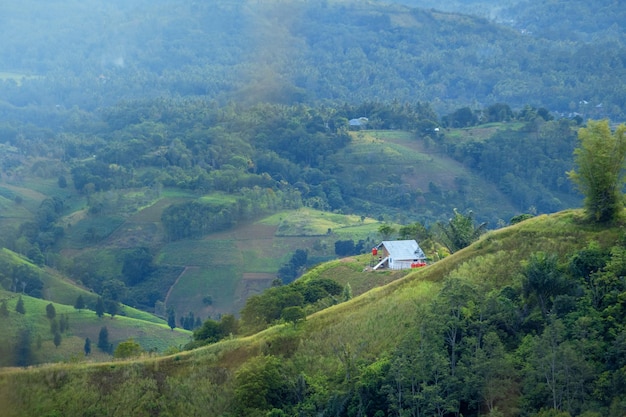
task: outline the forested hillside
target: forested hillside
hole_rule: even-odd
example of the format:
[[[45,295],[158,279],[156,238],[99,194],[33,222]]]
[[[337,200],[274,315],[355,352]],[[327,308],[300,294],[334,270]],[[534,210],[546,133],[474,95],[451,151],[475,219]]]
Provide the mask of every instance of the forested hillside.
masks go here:
[[[625,126],[610,130],[626,117],[626,58],[624,10],[619,1],[445,1],[257,0],[177,1],[14,0],[0,2],[0,340],[0,413],[9,416],[75,415],[356,416],[625,416],[625,249],[622,177]],[[417,239],[428,260],[416,270],[371,271],[377,260],[370,249],[389,239]]]
[[[553,3],[527,6],[528,16],[542,16],[550,21],[534,21],[515,8],[521,30],[483,18],[374,2],[323,1],[317,2],[277,2],[229,1],[180,3],[163,0],[156,2],[48,2],[44,13],[30,13],[31,2],[4,2],[0,9],[3,18],[0,51],[2,82],[3,112],[9,118],[27,117],[52,127],[59,123],[58,114],[73,108],[89,111],[127,99],[162,96],[202,96],[222,101],[235,100],[248,103],[266,101],[288,104],[339,100],[354,103],[370,100],[429,101],[437,112],[446,113],[471,103],[482,107],[503,101],[516,108],[529,104],[565,113],[575,112],[620,118],[624,116],[624,59],[623,31],[618,3],[565,2],[569,19],[559,19],[560,8]],[[558,19],[558,33],[573,33],[574,22],[579,22],[586,36],[554,39],[548,42],[536,28],[553,27]]]
[[[124,406],[133,414],[172,415],[229,415],[244,416],[281,415],[393,415],[405,413],[450,415],[620,416],[624,414],[623,357],[623,308],[619,301],[625,290],[622,278],[624,243],[621,220],[609,227],[588,224],[578,210],[543,216],[491,233],[464,250],[393,283],[307,317],[295,319],[248,338],[229,339],[194,351],[166,357],[89,366],[66,364],[27,370],[3,370],[0,374],[0,403],[8,416],[37,416],[43,413],[117,415]]]
[[[264,249],[233,248],[233,238],[217,238],[216,233],[228,233],[276,212],[304,208],[359,216],[400,225],[417,222],[433,232],[457,210],[464,214],[473,212],[476,220],[496,229],[518,214],[552,212],[580,204],[580,198],[565,175],[571,164],[578,122],[566,119],[554,120],[546,110],[526,107],[517,113],[503,103],[475,112],[465,107],[439,120],[429,106],[370,103],[354,106],[345,104],[340,107],[261,104],[251,107],[233,104],[222,107],[198,98],[141,100],[121,103],[103,110],[102,119],[81,121],[59,133],[26,125],[5,128],[3,189],[4,212],[2,244],[38,265],[56,268],[82,285],[107,299],[165,315],[162,305],[180,277],[199,268],[209,268],[226,282],[217,288],[197,289],[198,297],[214,297],[211,305],[186,304],[187,311],[177,311],[177,316],[236,313],[244,301],[234,304],[238,276],[248,273],[276,274],[295,249],[308,249],[310,265],[339,255],[332,250],[335,241],[369,239],[369,246],[381,237],[376,233],[342,236],[334,224],[310,234],[313,239],[286,250],[275,248],[272,262],[260,262]],[[17,268],[6,273],[5,288],[14,290],[13,282],[27,280]],[[350,128],[349,120],[368,114],[367,130]],[[250,232],[273,239],[281,234],[280,228]],[[36,279],[22,289],[29,295],[40,296]],[[227,259],[220,265],[210,263],[218,252]],[[370,250],[363,242],[356,253]]]

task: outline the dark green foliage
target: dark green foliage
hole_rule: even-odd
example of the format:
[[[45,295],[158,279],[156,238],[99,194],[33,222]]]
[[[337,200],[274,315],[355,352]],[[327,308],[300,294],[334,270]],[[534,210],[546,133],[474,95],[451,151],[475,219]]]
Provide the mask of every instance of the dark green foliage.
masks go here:
[[[22,292],[33,297],[42,298],[43,283],[39,276],[39,272],[30,266],[29,265],[21,263],[12,267],[13,289],[17,292]]]
[[[202,341],[208,343],[213,343],[219,341],[224,335],[221,328],[220,323],[212,319],[208,319],[204,321],[201,327],[194,331],[194,341]]]
[[[294,280],[300,275],[301,275],[306,265],[308,257],[308,251],[301,249],[297,249],[291,257],[289,262],[283,265],[279,270],[277,276],[281,279],[284,284],[288,284]]]
[[[308,281],[305,283],[297,283],[293,286],[303,293],[306,303],[313,303],[323,298],[331,296],[336,296],[342,293],[343,289],[342,286],[335,281],[330,279],[317,279]]]
[[[349,239],[350,240],[339,240],[335,242],[335,254],[339,256],[349,256],[355,254],[355,245],[353,240]]]
[[[590,242],[586,248],[576,253],[570,260],[569,267],[570,271],[574,277],[581,277],[589,280],[590,275],[599,271],[604,268],[610,258],[610,253],[606,250],[602,249],[597,242]]]
[[[98,341],[97,346],[100,350],[107,353],[111,353],[111,346],[109,342],[109,337],[108,330],[106,326],[102,326],[100,330],[98,337]]]
[[[279,409],[293,402],[294,399],[288,384],[288,374],[280,359],[273,356],[258,356],[247,362],[235,375],[235,385],[234,400],[237,415],[242,416],[254,415],[260,411],[265,413],[275,408]]]
[[[54,333],[53,340],[54,345],[58,348],[60,346],[62,339],[62,337],[61,332],[58,331]]]
[[[144,310],[149,310],[153,308],[156,302],[165,299],[167,293],[183,269],[181,266],[174,266],[160,265],[154,267],[149,276],[143,281],[131,287],[124,288],[124,295],[121,301],[125,304],[131,305]]]
[[[38,245],[36,245],[38,244],[34,245],[29,249],[27,253],[27,257],[35,264],[39,266],[43,266],[45,262],[45,259]]]
[[[478,117],[468,106],[463,108],[459,109],[449,115],[442,117],[442,121],[443,125],[448,127],[463,128],[476,125],[478,122]]]
[[[392,226],[388,224],[381,224],[383,225],[379,226],[378,231],[381,236],[382,240],[390,240],[393,234],[394,235],[395,234],[397,230]]]
[[[119,311],[120,307],[119,302],[118,302],[114,300],[106,300],[105,303],[106,311],[111,317],[112,319]]]
[[[104,301],[102,297],[98,297],[95,307],[95,312],[97,316],[101,318],[104,315],[105,311],[105,305]]]
[[[487,107],[485,110],[485,115],[488,122],[504,122],[512,120],[514,116],[513,112],[509,105],[504,103],[497,103]]]
[[[512,225],[516,224],[523,221],[534,217],[534,215],[530,214],[521,214],[515,216],[510,219],[509,224]]]
[[[518,211],[536,210],[540,212],[552,212],[560,209],[566,204],[570,206],[578,204],[578,200],[573,198],[574,190],[566,179],[565,172],[571,168],[571,157],[575,144],[576,125],[568,119],[560,119],[556,121],[546,121],[530,108],[526,112],[532,120],[526,122],[525,128],[520,130],[504,129],[494,134],[486,140],[480,135],[474,138],[470,129],[467,138],[461,141],[453,137],[441,136],[441,147],[451,156],[487,180],[497,185],[501,192],[508,196],[511,202]]]
[[[174,309],[171,307],[170,306],[167,310],[167,322],[169,327],[173,330],[176,326],[176,318]]]
[[[216,342],[230,336],[238,335],[239,328],[238,330],[239,324],[237,319],[234,315],[226,314],[218,321],[208,319],[195,329],[193,335],[194,341],[188,344],[185,348],[190,349]]]
[[[83,298],[82,295],[79,295],[76,300],[75,305],[74,303],[74,308],[80,311],[81,310],[85,308],[85,303]]]
[[[20,296],[16,304],[15,309],[16,312],[21,314],[25,314],[26,312],[24,304],[24,302],[21,296]]]
[[[175,240],[185,238],[198,237],[208,233],[226,229],[235,224],[237,209],[234,204],[214,205],[201,203],[193,200],[192,202],[173,205],[164,211],[161,219],[171,239]]]
[[[573,290],[558,266],[556,256],[543,253],[536,253],[531,255],[530,259],[525,267],[523,271],[524,277],[523,284],[523,294],[529,305],[534,305],[539,307],[542,315],[546,318],[550,311],[555,297]]]
[[[2,302],[0,302],[0,317],[7,317],[9,316],[9,312],[7,302],[7,300],[2,300]]]
[[[50,304],[46,305],[46,317],[50,320],[54,319],[56,316],[56,311],[54,306],[52,303],[48,303]]]
[[[307,305],[311,305],[323,299],[331,298],[333,303],[337,302],[337,297],[344,293],[344,289],[341,285],[334,281],[329,279],[315,279],[304,282],[296,281],[287,285],[282,285],[270,288],[261,294],[250,297],[241,312],[241,317],[242,327],[246,333],[260,330],[281,319],[281,316],[284,309],[290,307],[299,307],[303,308]],[[345,295],[343,299],[345,302]]]
[[[19,332],[16,342],[14,351],[15,353],[15,366],[25,367],[32,364],[33,359],[33,355],[31,343],[31,335],[30,330],[24,329]]]
[[[91,353],[91,341],[89,337],[88,336],[85,340],[84,347],[84,352],[86,356],[89,356]]]
[[[400,239],[405,240],[411,239],[415,240],[422,245],[422,242],[427,241],[432,238],[432,234],[425,226],[418,222],[402,226],[398,231]]]
[[[148,248],[143,247],[132,250],[125,255],[122,268],[122,275],[124,276],[126,284],[133,286],[140,282],[144,281],[153,270],[153,257]]]
[[[383,100],[422,101],[436,97],[453,109],[468,103],[514,101],[514,105],[539,101],[542,106],[566,110],[573,99],[593,90],[606,109],[621,105],[618,86],[624,69],[620,53],[620,24],[624,19],[618,2],[588,3],[577,1],[557,8],[550,4],[522,3],[505,20],[528,32],[522,33],[488,19],[468,16],[456,17],[434,10],[404,8],[373,4],[363,7],[359,4],[309,3],[290,7],[291,18],[273,22],[280,26],[264,28],[261,22],[272,22],[277,12],[271,3],[253,10],[228,4],[204,5],[191,4],[173,8],[168,4],[141,4],[132,12],[111,2],[99,13],[129,22],[136,15],[145,16],[145,24],[123,28],[126,54],[134,57],[134,65],[118,66],[105,57],[98,65],[102,76],[97,82],[87,76],[95,69],[87,57],[93,45],[107,41],[103,34],[94,28],[87,10],[74,10],[52,20],[12,18],[6,36],[18,40],[15,48],[5,47],[0,52],[3,60],[29,73],[56,73],[44,83],[35,77],[22,79],[19,87],[13,82],[2,83],[2,94],[9,104],[6,120],[21,120],[28,103],[59,103],[59,107],[37,109],[40,123],[53,127],[77,124],[74,118],[65,121],[72,104],[79,103],[81,111],[92,111],[131,97],[204,96],[208,101],[235,100],[251,105],[264,100],[276,103],[324,102],[337,99],[362,101],[376,97]],[[277,30],[290,28],[284,40],[288,46],[300,42],[297,52],[287,48],[274,56],[274,78],[265,77],[254,54],[260,52],[255,40],[271,43]],[[103,120],[115,130],[145,121],[150,109],[146,106],[129,113],[104,111]],[[393,118],[378,117],[366,108],[352,117],[368,116],[374,128],[402,128],[409,124],[401,114]],[[106,163],[119,163],[136,158],[137,146],[130,139],[125,147],[109,149]],[[330,114],[313,120],[302,130],[313,133],[321,126],[333,127],[339,122]],[[47,22],[55,32],[70,28],[50,46],[37,29]],[[62,155],[67,159],[84,155],[86,145],[67,146]],[[157,50],[145,50],[143,40],[152,39],[162,47]],[[298,66],[277,65],[297,56]],[[72,81],[62,75],[70,68],[78,75]],[[43,56],[37,53],[47,46],[57,53]],[[12,143],[17,137],[13,125],[6,136]],[[397,23],[391,16],[410,22],[398,30]],[[486,6],[460,2],[473,11]],[[252,36],[248,22],[260,22]],[[172,115],[163,113],[162,122],[171,122]],[[495,5],[501,14],[507,11],[506,5]],[[210,46],[197,39],[214,39]],[[611,68],[603,78],[593,76]],[[162,20],[162,14],[171,14],[172,20]],[[115,78],[121,71],[130,79]],[[229,41],[223,43],[214,41],[222,36]],[[367,72],[366,79],[353,75]]]
[[[179,319],[180,324],[183,329],[188,330],[192,330],[200,326],[202,323],[199,317],[195,317],[194,313],[193,312],[189,312],[186,316],[181,316]]]
[[[297,323],[306,319],[306,314],[303,308],[298,306],[290,306],[282,310],[281,314],[281,318],[287,322],[291,323],[295,326]]]
[[[453,218],[449,219],[448,223],[440,222],[437,223],[437,227],[440,234],[440,240],[448,249],[452,253],[453,253],[468,246],[479,238],[481,234],[485,232],[486,224],[484,223],[477,225],[474,224],[473,213],[470,211],[466,216],[455,209]]]

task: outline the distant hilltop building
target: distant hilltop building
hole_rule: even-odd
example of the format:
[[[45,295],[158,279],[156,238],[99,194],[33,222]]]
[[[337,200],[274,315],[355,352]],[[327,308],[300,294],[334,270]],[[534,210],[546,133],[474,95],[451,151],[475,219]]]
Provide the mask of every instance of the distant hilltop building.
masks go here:
[[[352,128],[361,128],[365,126],[368,122],[369,121],[367,117],[358,117],[360,118],[350,119],[349,122],[349,126]]]
[[[378,261],[372,270],[385,269],[389,269],[398,270],[416,268],[426,266],[426,257],[423,251],[415,240],[399,240],[395,241],[383,241],[372,249],[372,256],[378,257]]]

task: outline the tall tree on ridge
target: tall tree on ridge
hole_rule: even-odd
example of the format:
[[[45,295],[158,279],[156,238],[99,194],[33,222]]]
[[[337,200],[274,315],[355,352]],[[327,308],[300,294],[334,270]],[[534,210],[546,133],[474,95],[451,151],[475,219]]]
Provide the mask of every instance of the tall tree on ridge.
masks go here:
[[[612,134],[608,120],[595,121],[589,120],[586,128],[581,128],[578,133],[580,147],[574,150],[575,162],[578,167],[577,171],[573,170],[568,172],[569,177],[584,195],[584,207],[588,218],[595,222],[602,223],[614,220],[619,214],[623,208],[623,198],[621,190],[624,180],[623,170],[626,159],[626,125],[621,123]]]

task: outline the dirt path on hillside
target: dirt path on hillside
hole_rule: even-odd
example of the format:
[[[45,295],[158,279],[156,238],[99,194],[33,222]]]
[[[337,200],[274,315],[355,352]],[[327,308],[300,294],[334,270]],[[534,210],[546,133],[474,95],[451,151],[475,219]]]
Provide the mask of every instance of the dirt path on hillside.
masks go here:
[[[183,270],[176,279],[174,283],[169,288],[164,301],[166,307],[167,309],[167,304],[173,289],[178,283],[182,276],[191,268],[199,268],[196,266],[185,266]]]

